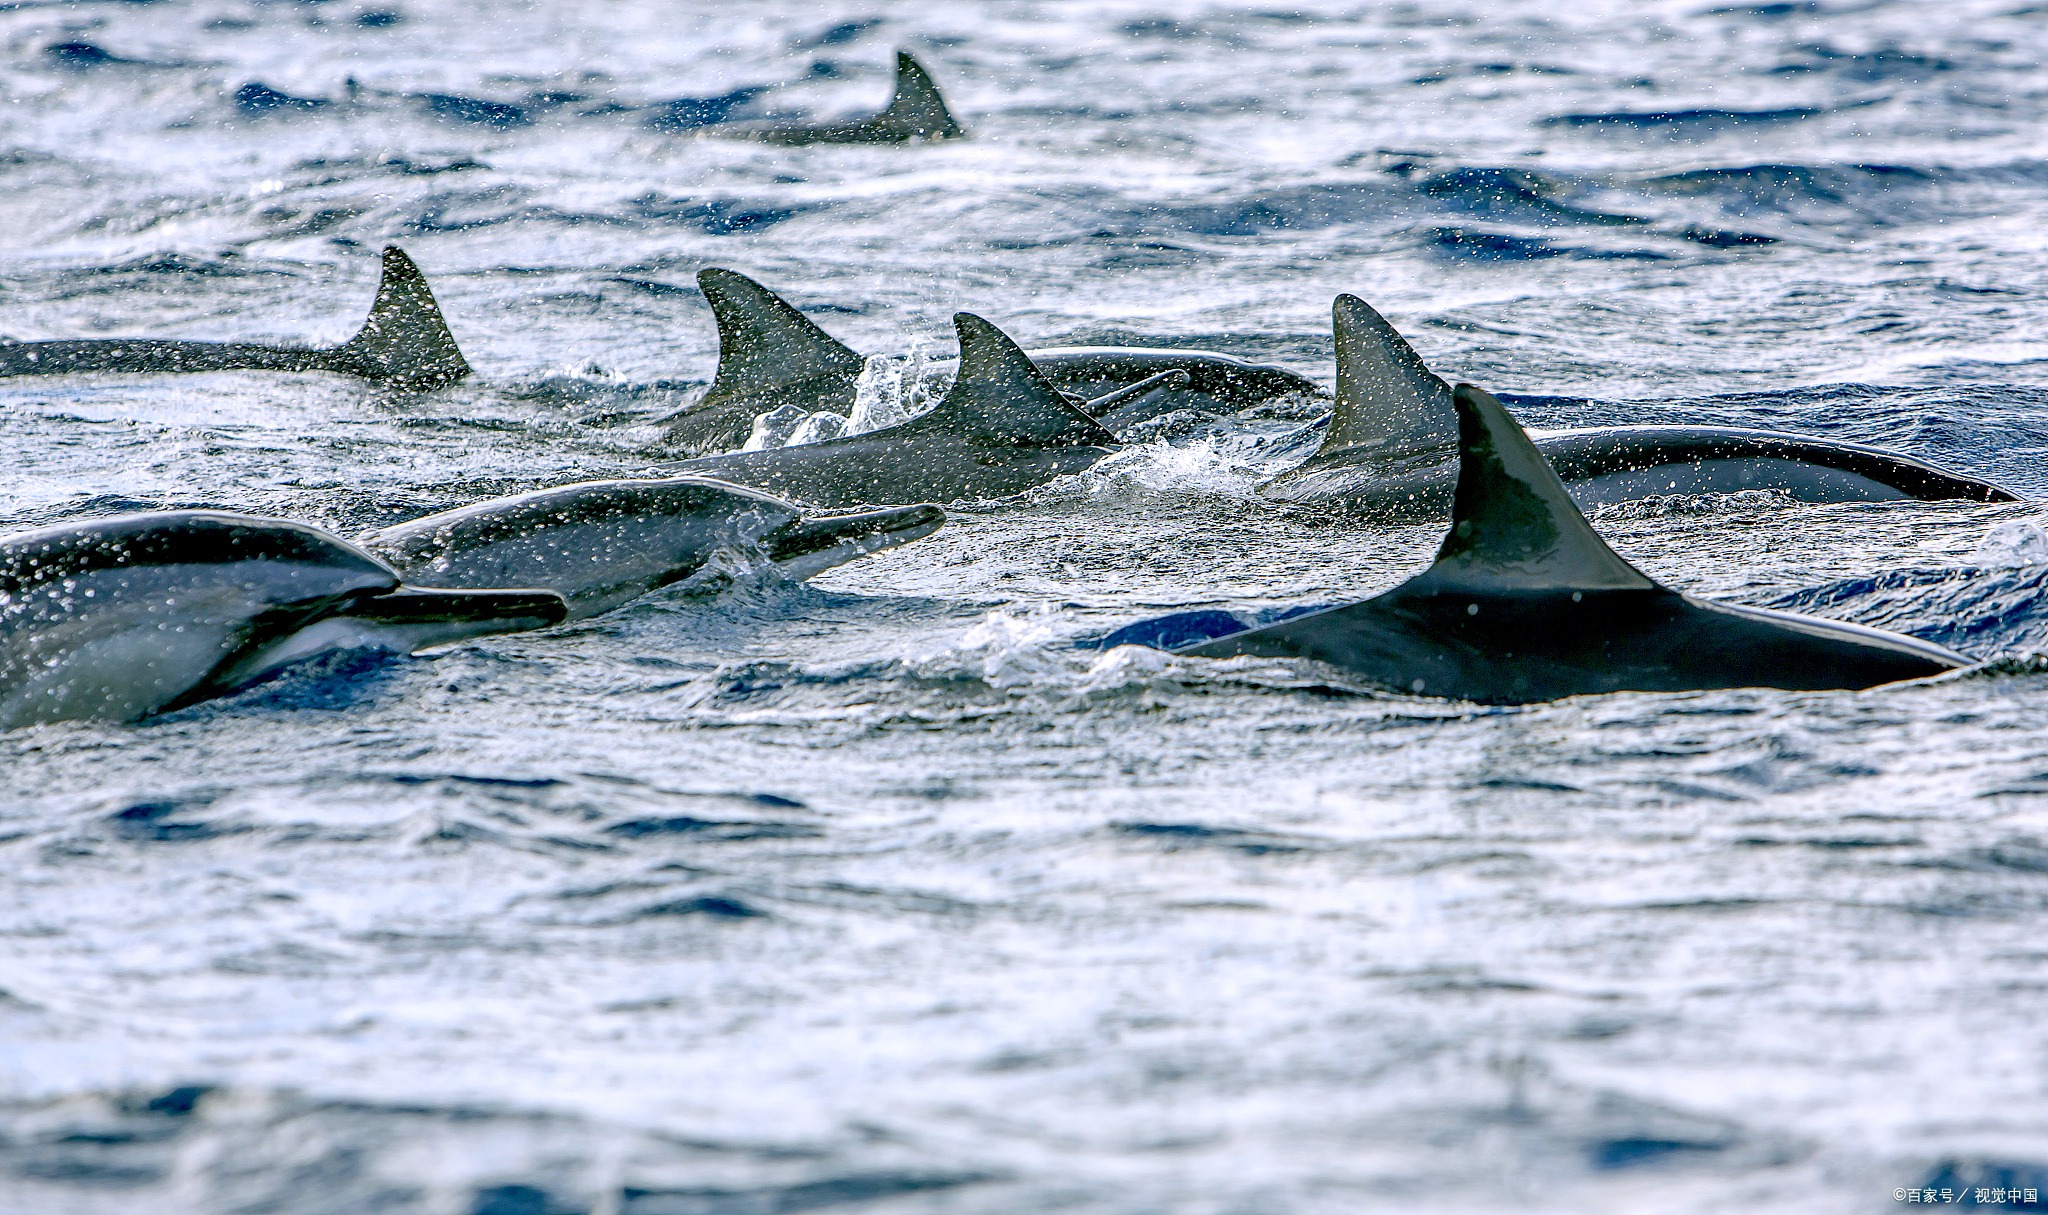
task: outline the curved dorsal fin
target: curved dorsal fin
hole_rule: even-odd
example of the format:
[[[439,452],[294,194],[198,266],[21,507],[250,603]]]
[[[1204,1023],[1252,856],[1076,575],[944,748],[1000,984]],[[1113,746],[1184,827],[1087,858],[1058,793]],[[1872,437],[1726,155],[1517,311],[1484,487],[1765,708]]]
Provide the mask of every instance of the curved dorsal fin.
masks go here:
[[[1414,350],[1384,318],[1357,296],[1338,295],[1332,308],[1336,358],[1336,398],[1328,431],[1316,457],[1357,449],[1376,448],[1390,460],[1428,450],[1449,450],[1457,442],[1458,424],[1451,408],[1451,387],[1428,370]]]
[[[1661,588],[1612,550],[1585,519],[1562,482],[1527,435],[1495,397],[1469,384],[1460,384],[1453,395],[1459,433],[1460,471],[1453,504],[1453,523],[1431,568],[1402,588],[1419,590],[1652,590]]]
[[[895,89],[890,104],[872,121],[909,136],[930,139],[962,138],[966,132],[950,112],[928,72],[907,52],[898,49]]]
[[[1010,338],[981,317],[962,312],[953,317],[961,349],[958,371],[949,392],[936,406],[896,429],[906,433],[942,432],[970,437],[990,445],[1053,447],[1060,446],[1117,446],[1116,437],[1068,402]]]
[[[818,395],[819,382],[842,382],[849,398],[866,362],[863,357],[826,333],[788,303],[748,277],[723,268],[711,267],[699,271],[697,281],[714,314],[720,341],[720,356],[715,380],[705,399],[724,397],[753,397],[801,387],[805,395]]]
[[[368,318],[355,337],[333,351],[335,369],[411,389],[423,389],[453,383],[472,373],[446,324],[426,280],[413,262],[396,245],[384,248],[380,285]]]

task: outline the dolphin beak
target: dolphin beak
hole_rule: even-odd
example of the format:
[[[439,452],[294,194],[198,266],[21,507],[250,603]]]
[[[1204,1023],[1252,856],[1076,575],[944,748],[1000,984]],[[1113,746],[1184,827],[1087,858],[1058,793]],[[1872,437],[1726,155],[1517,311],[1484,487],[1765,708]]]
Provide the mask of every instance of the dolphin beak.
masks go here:
[[[420,588],[402,585],[380,594],[365,595],[347,604],[344,610],[278,636],[209,676],[202,686],[208,695],[239,687],[286,664],[329,651],[358,648],[378,648],[404,653],[485,635],[542,628],[562,622],[570,612],[564,598],[551,590],[465,590]]]
[[[1091,417],[1098,418],[1113,410],[1135,404],[1154,393],[1162,390],[1183,388],[1192,382],[1192,378],[1184,369],[1170,369],[1099,397],[1080,402],[1080,408]]]
[[[401,586],[383,594],[365,597],[352,604],[345,615],[354,620],[381,626],[449,626],[467,636],[540,628],[559,623],[568,616],[568,605],[559,593],[542,589],[468,590]]]
[[[937,532],[947,519],[940,507],[927,504],[852,514],[801,517],[762,537],[770,556],[788,577],[799,580],[873,552],[898,546]]]

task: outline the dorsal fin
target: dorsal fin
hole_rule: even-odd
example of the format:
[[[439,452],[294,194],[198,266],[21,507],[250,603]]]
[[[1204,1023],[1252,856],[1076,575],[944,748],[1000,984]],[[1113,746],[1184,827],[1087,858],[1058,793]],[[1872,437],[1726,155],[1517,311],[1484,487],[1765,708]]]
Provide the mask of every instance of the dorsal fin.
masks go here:
[[[825,332],[796,309],[749,277],[722,268],[710,267],[698,272],[698,283],[714,313],[720,341],[719,368],[705,401],[726,397],[750,398],[781,394],[804,396],[807,408],[826,408],[807,404],[810,397],[838,396],[841,383],[848,404],[866,360]]]
[[[890,103],[873,121],[908,136],[929,139],[962,138],[966,132],[950,112],[928,72],[907,52],[898,49],[895,90]]]
[[[1336,358],[1336,399],[1327,433],[1317,458],[1355,449],[1376,448],[1390,460],[1430,450],[1450,450],[1457,442],[1459,427],[1451,406],[1451,387],[1428,370],[1418,355],[1388,322],[1361,299],[1347,294],[1338,296],[1332,308]]]
[[[369,316],[356,336],[333,352],[336,369],[410,389],[425,389],[453,383],[472,373],[446,324],[426,280],[411,260],[395,245],[384,248],[381,282]]]
[[[1469,384],[1459,384],[1453,396],[1459,431],[1460,472],[1454,498],[1452,525],[1431,568],[1407,585],[1416,590],[1478,589],[1619,591],[1661,589],[1612,550],[1585,519],[1562,482],[1527,435],[1495,397]]]
[[[1063,446],[1117,446],[1116,437],[1068,402],[1010,338],[984,319],[965,312],[953,316],[961,351],[957,374],[947,394],[936,406],[896,429],[906,433],[943,432],[973,438],[987,445],[1054,447]]]

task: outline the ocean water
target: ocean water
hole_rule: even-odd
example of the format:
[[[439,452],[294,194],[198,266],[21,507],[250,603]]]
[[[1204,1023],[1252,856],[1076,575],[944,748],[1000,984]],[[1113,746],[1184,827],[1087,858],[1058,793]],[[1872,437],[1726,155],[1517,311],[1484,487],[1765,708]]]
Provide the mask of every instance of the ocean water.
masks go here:
[[[1506,710],[1390,695],[1286,662],[1211,663],[1087,641],[1175,610],[1264,612],[1373,594],[1425,565],[1439,534],[1259,500],[1256,480],[1304,454],[1286,411],[1176,426],[1015,501],[957,503],[943,532],[797,586],[740,565],[720,589],[665,592],[585,623],[408,658],[350,653],[144,725],[61,724],[0,734],[0,1210],[17,1213],[556,1215],[1178,1215],[1350,1212],[1876,1212],[1943,1191],[2018,1209],[2048,1178],[2048,535],[2036,504],[1795,505],[1763,494],[1610,507],[1594,520],[1630,560],[1681,590],[1876,624],[1951,644],[1984,664],[1938,681],[1864,692],[1612,695]],[[2022,0],[1274,3],[509,4],[428,0],[20,2],[0,7],[0,338],[139,336],[333,343],[360,323],[386,242],[421,263],[478,375],[454,390],[400,398],[331,376],[74,377],[0,380],[0,526],[199,504],[289,516],[352,533],[490,495],[648,468],[655,421],[709,382],[716,337],[691,276],[716,264],[758,277],[865,354],[944,359],[954,310],[979,312],[1027,344],[1125,342],[1219,349],[1329,380],[1331,296],[1365,296],[1443,373],[1503,392],[1530,424],[1684,420],[1768,426],[1883,444],[2048,498],[2048,8]],[[975,138],[946,146],[780,148],[704,137],[691,121],[877,108],[898,45],[923,59]]]

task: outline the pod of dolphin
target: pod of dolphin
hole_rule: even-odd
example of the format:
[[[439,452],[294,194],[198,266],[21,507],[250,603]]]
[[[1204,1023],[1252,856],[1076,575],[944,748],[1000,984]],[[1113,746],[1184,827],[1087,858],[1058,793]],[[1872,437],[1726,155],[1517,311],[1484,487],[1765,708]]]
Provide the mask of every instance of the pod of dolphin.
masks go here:
[[[721,550],[740,550],[798,579],[938,531],[946,502],[1005,498],[1095,465],[1138,424],[1179,409],[1227,413],[1283,398],[1331,396],[1296,373],[1212,352],[1120,347],[1022,348],[982,317],[956,313],[959,361],[932,407],[890,428],[744,451],[764,423],[850,411],[866,360],[751,278],[710,267],[697,276],[719,328],[716,378],[700,399],[662,421],[663,478],[580,482],[474,504],[346,540],[300,523],[213,511],[142,512],[0,536],[0,729],[65,719],[137,720],[231,692],[306,658],[369,645],[403,652],[597,615],[704,571]],[[1995,485],[1876,447],[1732,426],[1617,426],[1526,432],[1490,393],[1434,376],[1398,332],[1361,298],[1334,301],[1335,390],[1318,450],[1257,488],[1270,499],[1337,504],[1363,519],[1444,519],[1450,527],[1429,570],[1370,601],[1295,614],[1263,627],[1194,628],[1180,616],[1128,627],[1108,637],[1214,660],[1246,655],[1311,659],[1397,692],[1510,705],[1590,693],[1724,688],[1859,689],[1966,666],[1964,656],[1911,638],[1829,620],[1694,599],[1657,585],[1604,543],[1581,509],[1663,495],[1773,489],[1802,502],[2019,499]],[[344,373],[408,392],[434,391],[472,374],[423,276],[403,251],[386,248],[380,287],[360,333],[334,349],[104,338],[0,344],[0,376],[253,370]],[[963,137],[926,70],[899,52],[896,96],[873,117],[829,124],[737,123],[706,127],[710,134],[778,143],[898,143]]]

